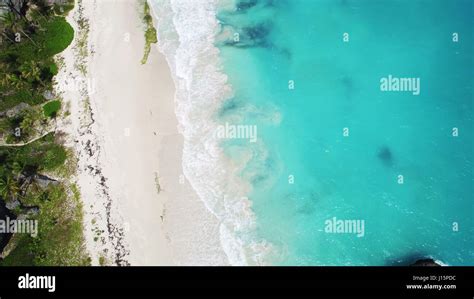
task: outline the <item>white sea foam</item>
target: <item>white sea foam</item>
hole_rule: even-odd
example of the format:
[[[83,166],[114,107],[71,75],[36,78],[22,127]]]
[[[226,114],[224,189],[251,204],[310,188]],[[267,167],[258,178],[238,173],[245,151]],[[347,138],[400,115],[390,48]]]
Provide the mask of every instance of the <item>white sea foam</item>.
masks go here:
[[[185,175],[210,212],[220,220],[220,243],[228,258],[230,265],[252,265],[265,263],[264,256],[271,246],[267,243],[256,240],[254,234],[255,218],[251,208],[251,202],[246,198],[251,186],[236,174],[239,168],[225,156],[214,133],[219,125],[213,119],[224,100],[232,96],[232,90],[227,81],[227,77],[221,70],[219,51],[214,45],[216,35],[219,30],[219,24],[216,15],[219,0],[152,0],[151,3],[157,19],[159,47],[168,60],[177,89],[176,94],[176,112],[180,127],[180,132],[184,135],[183,170]]]

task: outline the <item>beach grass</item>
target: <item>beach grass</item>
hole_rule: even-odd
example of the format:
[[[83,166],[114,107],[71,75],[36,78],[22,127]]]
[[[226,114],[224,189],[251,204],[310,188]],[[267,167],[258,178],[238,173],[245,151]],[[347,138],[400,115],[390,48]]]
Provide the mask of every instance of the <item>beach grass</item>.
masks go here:
[[[75,196],[69,196],[66,187],[62,185],[51,186],[39,194],[28,194],[24,201],[31,205],[35,205],[39,207],[39,215],[30,218],[38,221],[38,234],[35,238],[27,234],[16,234],[13,240],[15,249],[2,261],[0,261],[0,265],[5,266],[55,266],[59,265],[66,266],[82,266],[90,264],[90,260],[85,252],[82,228],[82,208],[80,199]]]
[[[156,28],[155,28],[153,23],[153,19],[151,15],[150,7],[147,1],[145,0],[144,3],[144,14],[143,19],[145,26],[145,44],[144,55],[141,62],[142,64],[146,64],[148,58],[151,51],[151,46],[152,44],[156,44],[158,42],[157,37],[157,33]]]

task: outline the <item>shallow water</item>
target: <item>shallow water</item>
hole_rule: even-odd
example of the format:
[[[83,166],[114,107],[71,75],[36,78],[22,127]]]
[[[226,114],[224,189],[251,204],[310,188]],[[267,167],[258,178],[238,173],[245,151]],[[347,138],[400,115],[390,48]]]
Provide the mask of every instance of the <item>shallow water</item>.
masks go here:
[[[227,156],[244,165],[239,175],[251,184],[252,190],[249,195],[256,220],[256,238],[270,242],[275,250],[269,257],[271,263],[287,265],[371,265],[402,264],[422,256],[431,256],[451,265],[474,265],[473,142],[473,83],[474,78],[473,39],[474,1],[415,0],[357,1],[312,0],[248,1],[235,1],[240,9],[236,10],[227,5],[217,15],[222,25],[216,43],[234,95],[222,104],[215,118],[216,122],[254,126],[259,130],[257,142],[241,139],[227,140],[221,143]],[[333,219],[364,221],[364,235],[359,237],[353,233],[326,233],[326,221]],[[419,91],[382,91],[380,80],[389,76],[419,79]],[[458,33],[459,42],[453,42],[453,32]],[[344,43],[344,32],[349,34],[349,41]],[[458,128],[458,136],[453,136],[453,128]]]

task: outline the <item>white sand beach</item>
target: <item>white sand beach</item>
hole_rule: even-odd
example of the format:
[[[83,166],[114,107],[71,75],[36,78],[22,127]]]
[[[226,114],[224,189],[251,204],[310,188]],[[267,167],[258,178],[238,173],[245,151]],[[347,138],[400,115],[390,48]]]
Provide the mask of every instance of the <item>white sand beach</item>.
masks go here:
[[[90,71],[91,76],[95,81],[96,91],[91,97],[91,105],[97,113],[96,118],[100,128],[99,134],[104,140],[101,149],[103,174],[107,179],[107,183],[116,211],[123,220],[124,244],[129,251],[129,256],[124,258],[132,265],[165,265],[171,263],[170,254],[162,228],[163,203],[158,197],[158,188],[154,178],[158,175],[158,155],[161,142],[158,131],[163,134],[167,133],[158,124],[169,125],[169,132],[175,127],[173,103],[174,89],[166,61],[157,53],[151,54],[147,65],[140,64],[144,49],[143,26],[139,12],[140,6],[131,1],[97,1],[94,12],[89,18],[91,22],[91,39],[96,54],[91,58]]]
[[[220,265],[228,263],[219,245],[218,232],[219,223],[216,219],[202,218],[208,212],[191,187],[182,173],[183,136],[178,133],[174,99],[175,88],[166,59],[154,45],[145,66],[141,64],[144,48],[143,6],[137,1],[128,0],[112,1],[78,0],[75,8],[67,18],[77,31],[73,45],[63,53],[65,64],[57,78],[64,99],[70,106],[71,115],[63,125],[73,139],[70,144],[75,147],[78,158],[78,181],[84,206],[84,223],[87,247],[94,265]],[[72,79],[76,81],[76,88],[61,88],[64,84]],[[80,40],[85,37],[87,41],[86,47]],[[84,57],[80,57],[79,53],[89,53]],[[85,20],[90,27],[83,26]],[[202,239],[209,240],[203,245]]]

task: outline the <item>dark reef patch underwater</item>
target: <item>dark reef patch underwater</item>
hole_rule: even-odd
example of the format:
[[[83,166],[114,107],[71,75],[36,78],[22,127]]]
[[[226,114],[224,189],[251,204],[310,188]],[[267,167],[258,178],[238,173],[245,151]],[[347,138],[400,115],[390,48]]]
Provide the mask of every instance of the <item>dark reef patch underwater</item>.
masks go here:
[[[383,146],[378,150],[377,157],[387,166],[391,166],[393,162],[393,156],[392,152],[389,147],[385,146]]]
[[[272,21],[271,14],[267,17],[259,19],[254,17],[253,21],[246,17],[253,14],[258,15],[264,11],[267,12],[275,11],[276,6],[275,2],[271,0],[242,0],[237,2],[235,11],[223,11],[218,14],[218,18],[221,24],[222,33],[226,33],[221,46],[229,46],[243,49],[256,47],[267,48],[273,48],[277,46],[272,41],[271,35],[274,26]],[[242,16],[249,21],[242,22]]]

